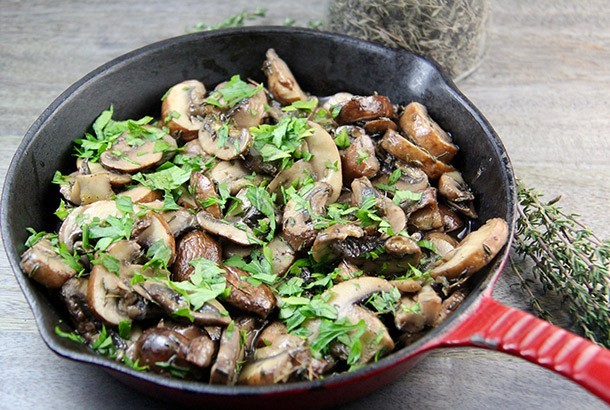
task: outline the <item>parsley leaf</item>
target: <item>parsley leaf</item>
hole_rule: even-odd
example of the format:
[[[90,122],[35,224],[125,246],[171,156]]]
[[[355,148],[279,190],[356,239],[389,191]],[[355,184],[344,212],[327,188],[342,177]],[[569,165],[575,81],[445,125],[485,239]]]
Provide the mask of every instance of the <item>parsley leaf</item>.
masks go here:
[[[204,258],[198,258],[193,260],[189,263],[196,269],[190,276],[188,281],[178,282],[168,282],[173,289],[182,294],[194,310],[198,310],[208,301],[221,296],[227,296],[231,289],[226,286],[226,280],[224,277],[225,271],[212,261]]]
[[[339,149],[344,149],[348,148],[351,144],[350,140],[349,135],[346,128],[342,128],[339,132],[335,134],[334,139],[335,144],[336,144]]]
[[[234,75],[226,84],[217,90],[213,91],[205,101],[207,103],[222,108],[231,108],[238,104],[244,100],[251,97],[262,89],[264,85],[260,84],[256,87],[252,87],[241,79],[239,75]]]
[[[59,325],[57,326],[56,326],[54,330],[57,335],[63,338],[65,338],[77,343],[84,343],[86,342],[84,338],[74,332],[65,332],[60,329]]]
[[[296,155],[296,151],[302,144],[303,139],[312,134],[312,129],[308,126],[306,118],[301,118],[285,116],[276,125],[262,124],[257,127],[252,127],[250,130],[254,141],[253,146],[261,155],[264,161],[270,161],[282,160],[281,167],[283,169],[287,168],[292,162],[292,157]]]

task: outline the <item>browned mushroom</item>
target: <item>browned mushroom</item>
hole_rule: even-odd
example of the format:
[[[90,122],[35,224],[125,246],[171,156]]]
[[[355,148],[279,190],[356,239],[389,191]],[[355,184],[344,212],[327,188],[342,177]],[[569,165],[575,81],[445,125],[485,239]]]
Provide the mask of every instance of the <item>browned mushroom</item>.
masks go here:
[[[109,180],[112,187],[122,187],[130,183],[132,179],[130,174],[125,173],[121,173],[109,170],[105,168],[101,164],[97,162],[93,162],[86,158],[77,158],[77,164],[78,174],[83,175],[106,174]]]
[[[425,106],[416,102],[412,102],[406,106],[399,120],[400,126],[405,133],[413,142],[426,150],[433,156],[442,162],[449,163],[458,150],[457,146],[453,144],[450,136],[432,119],[431,119]]]
[[[247,128],[259,126],[267,116],[266,107],[268,103],[264,90],[260,90],[251,97],[244,100],[230,113],[237,128]],[[250,88],[257,88],[253,85],[249,84]]]
[[[226,185],[231,195],[235,195],[239,190],[251,184],[253,185],[257,185],[262,181],[262,177],[260,175],[250,178],[250,171],[244,166],[242,161],[234,160],[230,161],[219,161],[214,167],[209,170],[207,174],[212,181],[218,186],[222,184]]]
[[[483,226],[467,235],[462,241],[459,246],[445,255],[442,259],[437,262],[435,267],[431,270],[430,274],[434,279],[442,275],[448,279],[454,279],[460,277],[467,277],[482,268],[490,261],[494,258],[508,240],[508,226],[506,222],[499,218],[494,218],[487,221]]]
[[[211,236],[204,232],[198,230],[194,230],[186,234],[177,242],[176,251],[176,259],[171,267],[172,275],[172,280],[177,281],[182,281],[187,280],[194,271],[194,267],[190,263],[193,259],[204,258],[220,264],[222,260],[222,249],[219,243]]]
[[[317,182],[312,189],[299,198],[292,198],[288,200],[285,206],[283,216],[283,229],[282,233],[283,237],[296,252],[306,247],[313,243],[317,232],[314,227],[313,215],[310,214],[310,210],[317,215],[322,214],[326,206],[331,190],[328,184],[321,182]],[[301,201],[306,201],[310,207],[304,207]]]
[[[296,181],[299,181],[313,174],[313,170],[310,161],[298,160],[290,167],[279,172],[267,186],[267,190],[271,193],[277,192],[282,187],[288,187]]]
[[[215,362],[211,369],[210,376],[210,384],[217,384],[232,385],[236,384],[238,376],[238,364],[242,361],[244,354],[243,346],[241,346],[241,338],[239,325],[232,323],[224,329],[220,340],[220,344]]]
[[[176,254],[176,250],[175,239],[172,233],[172,231],[165,219],[157,213],[150,211],[140,220],[134,225],[134,230],[138,231],[138,224],[144,225],[147,227],[136,233],[134,239],[146,249],[161,242],[170,252],[169,260],[167,262],[169,266],[174,261]]]
[[[69,279],[77,274],[76,270],[65,262],[59,254],[55,252],[51,243],[48,239],[42,239],[22,254],[20,264],[22,268],[30,278],[50,289],[59,289]]]
[[[335,202],[341,193],[341,189],[343,184],[341,167],[328,166],[331,164],[340,164],[340,156],[336,145],[332,137],[321,126],[309,120],[308,124],[312,129],[313,132],[305,139],[310,153],[313,157],[310,162],[316,181],[327,183],[331,189],[328,201],[331,203]]]
[[[107,200],[102,200],[91,204],[78,207],[72,210],[61,226],[58,234],[58,238],[60,242],[65,244],[68,251],[73,252],[76,241],[81,237],[82,233],[81,223],[89,222],[95,218],[103,220],[110,216],[119,217],[123,213],[117,209],[115,201]]]
[[[214,185],[209,178],[200,172],[192,172],[190,180],[190,186],[193,192],[194,199],[199,206],[209,198],[217,198],[218,196]],[[221,211],[217,202],[202,209],[209,213],[216,218],[221,218]]]
[[[347,237],[358,238],[363,237],[365,233],[359,226],[352,224],[335,224],[318,233],[315,239],[310,252],[313,258],[317,262],[326,262],[335,259],[340,255],[333,249],[332,243],[344,241]]]
[[[372,135],[381,135],[385,133],[389,128],[395,131],[398,130],[398,126],[396,124],[392,119],[385,117],[381,117],[376,119],[368,121],[364,124],[364,128],[367,134]]]
[[[403,332],[414,333],[421,331],[424,327],[433,325],[441,311],[441,305],[442,301],[430,285],[424,285],[415,297],[405,296],[401,299],[401,305],[397,310],[395,316],[395,324],[397,328]]]
[[[242,270],[232,266],[223,266],[226,274],[222,276],[226,279],[227,283],[231,290],[225,301],[232,306],[241,310],[258,316],[264,319],[274,310],[276,303],[275,297],[267,285],[261,284],[254,286],[247,281],[248,273]]]
[[[334,306],[337,310],[338,318],[346,318],[353,324],[364,321],[366,325],[366,329],[361,337],[362,345],[362,349],[359,363],[363,364],[380,354],[386,353],[390,351],[394,348],[394,343],[385,325],[369,310],[357,304],[359,302],[367,298],[376,293],[383,292],[390,292],[393,286],[386,280],[379,278],[363,276],[336,284],[327,291],[328,295],[328,303]]]
[[[352,124],[359,121],[376,119],[382,117],[395,117],[395,111],[393,105],[387,97],[378,95],[374,95],[372,96],[356,96],[354,97],[343,105],[336,120],[339,124]]]
[[[263,69],[268,81],[268,89],[274,98],[284,105],[288,105],[299,100],[307,100],[307,95],[301,89],[290,69],[286,63],[278,56],[274,49],[271,48],[266,51],[266,59],[263,65]]]
[[[135,137],[127,131],[116,140],[110,148],[102,153],[100,157],[100,161],[103,166],[109,169],[129,173],[133,173],[147,169],[161,162],[165,158],[164,151],[157,150],[157,141],[152,141],[145,138],[141,138],[142,143],[134,144],[130,144],[130,139]],[[170,135],[164,135],[161,140],[171,147],[178,148],[175,141]],[[150,129],[152,132],[153,127],[146,126]],[[155,128],[156,132],[162,132]]]
[[[284,240],[281,235],[276,235],[267,245],[272,253],[272,272],[277,275],[282,276],[286,273],[295,260],[296,258],[295,252],[288,242]]]
[[[61,296],[65,303],[73,323],[78,334],[84,338],[89,343],[93,343],[99,336],[98,330],[101,326],[99,322],[92,312],[87,302],[87,291],[89,280],[87,277],[73,277],[64,283],[61,289]]]
[[[244,224],[237,226],[236,225],[223,220],[216,219],[210,214],[205,211],[200,211],[197,215],[197,220],[203,229],[213,234],[218,235],[238,244],[247,245],[259,244],[260,242],[256,237],[252,229]]]
[[[203,103],[206,92],[204,84],[196,80],[188,80],[177,84],[170,88],[164,98],[161,109],[161,115],[170,131],[171,135],[177,138],[181,138],[186,141],[196,139],[202,124],[201,120],[196,116],[191,116],[191,107],[199,105]]]
[[[366,133],[361,133],[351,142],[350,146],[341,152],[341,163],[344,180],[347,183],[356,178],[365,177],[372,178],[377,174],[380,168],[380,164],[375,155],[375,147],[370,137]]]
[[[173,330],[161,327],[155,327],[145,330],[135,344],[134,358],[138,360],[140,365],[147,366],[152,372],[161,373],[169,372],[169,367],[178,368],[187,371],[190,369],[186,360],[188,349],[189,340],[184,336]]]
[[[444,233],[440,232],[428,232],[424,237],[424,239],[430,241],[434,246],[439,256],[443,257],[454,249],[458,246],[458,242],[452,237]]]
[[[132,202],[146,203],[161,199],[161,194],[159,191],[153,190],[141,184],[139,184],[131,188],[126,190],[120,193],[120,196],[126,196],[131,198]]]
[[[311,361],[311,354],[308,347],[305,345],[305,341],[297,336],[286,334],[282,334],[273,339],[271,344],[256,350],[254,360],[246,364],[240,373],[239,378],[239,384],[254,385],[262,385],[287,382],[292,377],[300,372],[306,371]]]
[[[395,131],[389,129],[384,135],[380,143],[382,148],[395,157],[402,160],[411,165],[421,168],[427,174],[430,179],[437,180],[444,172],[450,172],[454,170],[452,166],[438,160],[430,154],[401,136]]]
[[[138,290],[148,299],[156,303],[167,313],[173,316],[174,320],[180,320],[183,316],[177,316],[173,313],[187,311],[194,324],[201,326],[226,326],[231,322],[231,318],[223,305],[215,300],[211,300],[207,302],[197,311],[190,309],[188,302],[184,299],[182,295],[165,284],[154,280],[148,280],[133,287]]]
[[[94,265],[90,275],[87,293],[87,298],[88,304],[95,316],[104,323],[116,326],[121,322],[131,322],[131,319],[121,304],[121,300],[124,292],[120,283],[120,278],[115,274],[107,270],[101,265]]]
[[[450,201],[455,202],[474,201],[474,196],[465,182],[460,172],[458,171],[451,171],[440,176],[438,183],[438,192]]]
[[[204,118],[201,129],[199,131],[199,141],[202,148],[207,153],[223,160],[230,160],[236,158],[246,152],[250,145],[251,141],[251,134],[247,128],[237,128],[231,121],[227,122],[223,121],[218,117],[211,115]]]

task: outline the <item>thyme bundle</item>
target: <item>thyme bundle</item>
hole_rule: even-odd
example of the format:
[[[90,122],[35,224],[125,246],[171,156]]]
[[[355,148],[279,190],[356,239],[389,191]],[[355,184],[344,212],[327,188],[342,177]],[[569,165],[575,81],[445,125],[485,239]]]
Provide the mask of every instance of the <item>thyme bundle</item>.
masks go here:
[[[557,204],[559,198],[543,203],[540,193],[520,183],[518,191],[519,202],[517,228],[512,249],[525,258],[530,258],[534,263],[532,274],[542,285],[544,290],[560,295],[574,325],[583,335],[592,341],[606,347],[610,347],[610,240],[602,241],[577,219],[577,215],[564,213]],[[532,299],[532,305],[544,318],[549,316],[540,301],[535,298],[523,276],[515,270],[522,284]]]
[[[328,30],[382,43],[394,48],[403,48],[434,59],[454,77],[459,78],[465,76],[475,69],[483,55],[490,10],[488,0],[466,0],[450,2],[443,0],[331,0],[328,13],[329,17]]]

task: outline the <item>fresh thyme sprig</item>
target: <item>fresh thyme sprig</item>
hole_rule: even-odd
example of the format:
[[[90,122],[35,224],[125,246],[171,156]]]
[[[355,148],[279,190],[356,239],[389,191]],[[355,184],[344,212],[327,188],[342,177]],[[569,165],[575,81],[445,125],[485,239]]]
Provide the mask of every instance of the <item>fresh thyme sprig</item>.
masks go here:
[[[594,342],[610,348],[610,240],[602,241],[589,229],[577,220],[577,215],[563,213],[556,204],[559,198],[545,203],[541,199],[540,193],[519,183],[518,192],[519,200],[517,230],[513,245],[514,249],[519,255],[530,258],[534,262],[533,273],[546,291],[550,291],[560,295],[576,328],[586,337]],[[537,300],[538,308],[534,305],[537,310],[544,311]],[[521,275],[517,276],[527,286]]]

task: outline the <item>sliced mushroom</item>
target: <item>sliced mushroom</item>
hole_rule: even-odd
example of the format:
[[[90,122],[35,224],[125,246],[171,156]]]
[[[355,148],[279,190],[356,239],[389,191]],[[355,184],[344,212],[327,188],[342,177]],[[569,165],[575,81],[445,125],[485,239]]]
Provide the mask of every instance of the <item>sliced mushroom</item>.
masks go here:
[[[410,226],[415,228],[417,230],[427,231],[443,227],[443,221],[438,206],[438,202],[432,201],[426,206],[411,213],[408,220]]]
[[[275,297],[267,285],[261,284],[254,286],[247,281],[248,273],[242,270],[232,266],[223,266],[226,274],[222,276],[226,279],[227,283],[231,290],[225,300],[228,304],[245,312],[255,315],[264,319],[274,310],[276,303]]]
[[[459,171],[453,171],[441,175],[438,182],[438,192],[450,201],[455,202],[474,201],[474,196],[467,185]]]
[[[338,271],[338,275],[334,280],[335,283],[346,281],[357,277],[362,276],[363,272],[357,266],[350,262],[343,259],[337,266]]]
[[[109,180],[112,187],[121,187],[126,185],[130,183],[132,179],[130,174],[114,172],[106,169],[101,164],[97,162],[93,162],[86,158],[77,158],[77,164],[78,174],[83,175],[106,174]]]
[[[237,128],[233,123],[221,121],[217,116],[207,116],[203,121],[202,127],[199,131],[199,141],[201,146],[206,153],[213,155],[223,160],[230,160],[236,158],[246,152],[250,145],[252,139],[249,130],[245,128]]]
[[[83,204],[84,205],[89,204],[101,200],[111,199],[115,194],[111,185],[109,173],[97,173],[99,174],[81,175],[76,176],[73,189],[79,192],[79,202],[77,205]]]
[[[401,304],[395,315],[395,324],[397,328],[403,332],[416,333],[428,326],[432,326],[441,312],[442,306],[442,301],[430,285],[424,285],[414,298],[406,296],[401,299]]]
[[[206,368],[211,365],[216,349],[215,344],[208,335],[202,335],[190,340],[187,349],[186,361],[200,368]]]
[[[460,216],[452,209],[442,203],[438,204],[440,216],[443,223],[443,232],[452,232],[458,230],[464,226],[464,222]]]
[[[235,195],[241,189],[251,184],[258,185],[262,180],[262,176],[256,176],[253,178],[248,179],[250,176],[250,171],[243,165],[242,161],[233,160],[231,161],[221,161],[208,171],[209,178],[218,186],[222,184],[226,185],[231,195]]]
[[[138,285],[145,296],[156,303],[167,313],[172,315],[176,312],[180,312],[188,311],[194,323],[200,326],[226,326],[232,321],[227,312],[221,304],[215,300],[211,300],[205,303],[202,308],[196,311],[190,309],[189,305],[182,295],[163,283],[152,280],[148,280]],[[175,321],[181,317],[174,316]]]
[[[388,198],[381,195],[373,186],[369,179],[364,176],[353,181],[351,185],[352,191],[352,196],[351,200],[352,206],[361,207],[367,198],[376,198],[375,207],[386,220],[389,224],[393,233],[397,234],[405,229],[407,221],[406,215],[402,209]]]
[[[477,230],[472,232],[465,237],[457,248],[447,254],[440,260],[436,263],[435,267],[431,270],[430,275],[435,279],[440,276],[444,276],[448,279],[454,279],[460,277],[467,277],[481,269],[494,258],[508,240],[508,225],[502,218],[494,218],[489,220]]]
[[[391,351],[394,347],[394,343],[385,325],[369,310],[356,304],[376,293],[383,292],[390,292],[393,286],[386,280],[379,278],[363,276],[336,284],[327,291],[328,295],[328,303],[334,306],[337,310],[338,318],[347,318],[353,325],[363,320],[366,325],[366,329],[361,337],[362,347],[361,356],[359,362],[362,365],[378,355]]]
[[[273,97],[283,105],[288,105],[299,100],[307,100],[307,95],[301,89],[290,69],[286,63],[278,56],[274,49],[271,48],[266,51],[266,59],[263,65],[263,69],[268,81],[268,88]]]
[[[368,121],[364,124],[364,128],[367,134],[372,135],[381,135],[385,133],[389,128],[395,131],[398,130],[398,126],[396,124],[392,119],[385,117],[380,118]]]
[[[439,178],[443,173],[450,172],[454,170],[452,166],[438,160],[426,151],[417,146],[401,136],[396,131],[388,130],[384,135],[380,143],[382,148],[395,157],[409,164],[420,168],[427,174],[429,178],[435,180]]]
[[[421,281],[419,281],[412,279],[397,279],[392,281],[391,279],[390,284],[398,289],[402,294],[407,293],[415,293],[420,291],[422,287]]]
[[[354,96],[353,94],[346,92],[339,92],[328,97],[321,98],[322,108],[332,112],[335,107],[342,107],[346,103],[351,100]]]
[[[124,293],[121,289],[120,278],[115,274],[108,271],[101,265],[94,265],[90,275],[87,293],[87,298],[88,304],[97,318],[107,324],[117,326],[121,321],[130,322],[132,321],[127,312],[121,309],[120,302]]]
[[[129,173],[133,173],[150,168],[164,160],[164,152],[157,150],[157,141],[153,141],[143,138],[141,143],[131,145],[129,142],[132,137],[127,130],[115,141],[111,148],[103,152],[100,158],[101,164],[108,169]],[[172,147],[177,148],[175,140],[170,135],[164,135],[161,140]]]
[[[364,177],[373,178],[379,171],[380,165],[375,155],[375,147],[370,137],[366,134],[362,133],[351,142],[350,146],[341,152],[341,163],[344,181],[348,182],[356,178]]]
[[[441,307],[441,311],[432,325],[435,327],[441,323],[456,310],[463,301],[467,295],[468,291],[464,289],[456,289],[448,298],[444,300]]]
[[[329,167],[328,164],[340,164],[340,156],[336,144],[330,135],[319,125],[309,120],[308,124],[313,130],[312,134],[305,139],[310,153],[313,157],[310,162],[317,181],[326,183],[331,187],[331,191],[328,202],[334,204],[341,193],[343,183],[341,167]]]
[[[232,385],[236,384],[238,375],[238,364],[242,361],[244,354],[244,350],[241,344],[240,329],[238,325],[233,323],[223,330],[217,356],[214,364],[211,369],[210,376],[210,383],[215,384]]]
[[[402,236],[394,236],[387,239],[385,243],[385,248],[387,253],[393,256],[398,257],[404,257],[408,255],[417,255],[417,259],[413,261],[413,266],[417,266],[419,259],[422,253],[421,249],[418,245],[417,242],[410,238]]]
[[[29,277],[41,284],[50,289],[59,289],[69,279],[77,274],[76,270],[67,264],[53,249],[51,242],[47,239],[42,239],[23,253],[21,257],[20,265]]]
[[[301,197],[289,199],[285,206],[283,216],[283,229],[282,233],[283,237],[296,252],[311,245],[315,238],[317,232],[314,227],[313,217],[310,213],[310,209],[314,214],[319,215],[323,213],[331,193],[331,189],[329,185],[325,183],[317,182],[312,189]],[[302,201],[308,202],[309,207],[303,206]]]
[[[393,105],[387,97],[378,95],[374,95],[372,96],[355,96],[343,105],[339,114],[335,119],[340,124],[352,124],[359,121],[376,119],[382,117],[395,117],[395,111]]]
[[[202,124],[201,120],[196,116],[191,116],[191,107],[202,104],[206,93],[204,84],[196,80],[188,80],[177,84],[170,88],[166,95],[161,108],[161,115],[170,131],[171,135],[177,138],[181,138],[186,141],[193,140],[197,137]]]
[[[209,198],[217,198],[218,196],[215,186],[210,179],[200,172],[192,172],[190,180],[190,186],[193,192],[193,196],[198,206],[197,207]],[[217,202],[202,209],[209,213],[216,218],[221,218],[221,211]]]
[[[231,115],[235,124],[239,128],[244,128],[248,129],[251,127],[255,127],[261,124],[268,114],[265,108],[268,104],[267,98],[265,94],[264,90],[260,90],[251,97],[242,101],[232,112]],[[249,87],[254,88],[254,85],[249,84]]]
[[[64,283],[61,289],[61,295],[63,300],[75,326],[76,332],[83,337],[89,343],[93,343],[99,334],[97,329],[101,326],[96,318],[93,314],[87,302],[87,291],[89,278],[81,277],[73,277]]]
[[[458,152],[458,147],[452,143],[451,137],[429,116],[425,106],[416,102],[410,102],[405,108],[399,120],[400,127],[413,142],[426,150],[432,155],[442,162],[449,163],[454,156]]]
[[[444,233],[440,232],[428,232],[424,237],[424,239],[430,241],[434,246],[438,254],[443,257],[454,249],[458,246],[458,242],[452,237]]]
[[[317,262],[326,262],[336,258],[340,255],[332,248],[332,243],[344,241],[348,238],[360,238],[364,236],[364,232],[363,229],[356,225],[350,224],[335,224],[318,233],[315,239],[310,252],[313,258]]]
[[[161,199],[161,195],[159,191],[153,190],[141,184],[139,184],[134,187],[124,191],[120,193],[120,196],[126,196],[131,198],[132,202],[146,203]]]
[[[313,170],[310,161],[298,160],[290,167],[279,172],[268,185],[267,188],[270,193],[273,193],[278,191],[280,187],[287,187],[291,185],[296,181],[299,181],[313,174]]]
[[[196,215],[182,208],[175,211],[168,211],[161,214],[169,226],[173,236],[176,238],[183,234],[185,232],[194,229],[198,226]]]
[[[456,211],[471,219],[477,219],[478,215],[475,209],[472,201],[458,202],[447,201],[447,204],[451,209]]]
[[[279,321],[274,321],[264,327],[258,335],[255,343],[255,347],[260,348],[276,344],[280,337],[287,334],[287,327],[283,322]]]
[[[416,193],[422,192],[429,187],[429,181],[427,176],[421,169],[403,164],[396,164],[396,169],[401,170],[401,175],[393,185],[398,191],[410,191]],[[389,175],[385,174],[377,177],[371,181],[375,187],[378,184],[383,184],[387,185],[389,180]]]
[[[137,224],[142,223],[142,222],[148,226],[136,234],[134,238],[140,245],[147,249],[160,242],[167,247],[170,252],[170,256],[168,262],[168,266],[174,261],[176,254],[176,248],[175,239],[169,226],[163,217],[154,212],[149,212],[143,219],[136,223],[135,229],[137,229]]]
[[[288,382],[294,376],[299,373],[307,370],[311,361],[311,354],[303,339],[293,335],[284,334],[277,337],[271,345],[257,349],[255,352],[255,360],[246,364],[240,373],[239,378],[239,384],[254,385],[263,385]]]
[[[294,262],[296,258],[295,252],[288,242],[284,240],[281,235],[276,235],[267,245],[272,253],[272,269],[273,273],[279,276],[283,276]]]
[[[189,341],[186,337],[171,329],[160,327],[146,329],[137,341],[135,345],[134,357],[138,360],[140,365],[147,366],[152,371],[158,373],[163,373],[168,372],[168,367],[172,366],[182,368],[188,371],[189,367],[186,359]]]
[[[66,244],[66,248],[69,252],[73,252],[75,242],[81,237],[82,233],[81,224],[89,222],[95,218],[103,220],[110,216],[117,217],[121,216],[122,212],[117,209],[115,201],[107,200],[102,200],[91,204],[78,207],[73,210],[64,221],[61,226],[58,235],[59,242]]]
[[[220,264],[222,260],[222,249],[220,245],[216,240],[206,233],[199,230],[194,230],[184,235],[178,242],[176,248],[176,258],[171,267],[172,275],[172,280],[177,281],[182,281],[187,280],[194,271],[194,267],[190,263],[193,259],[204,258]]]
[[[205,211],[200,211],[196,216],[200,226],[206,231],[216,235],[221,236],[235,243],[243,245],[248,245],[259,244],[260,242],[256,237],[253,231],[246,225],[237,226],[226,221],[217,219]]]

